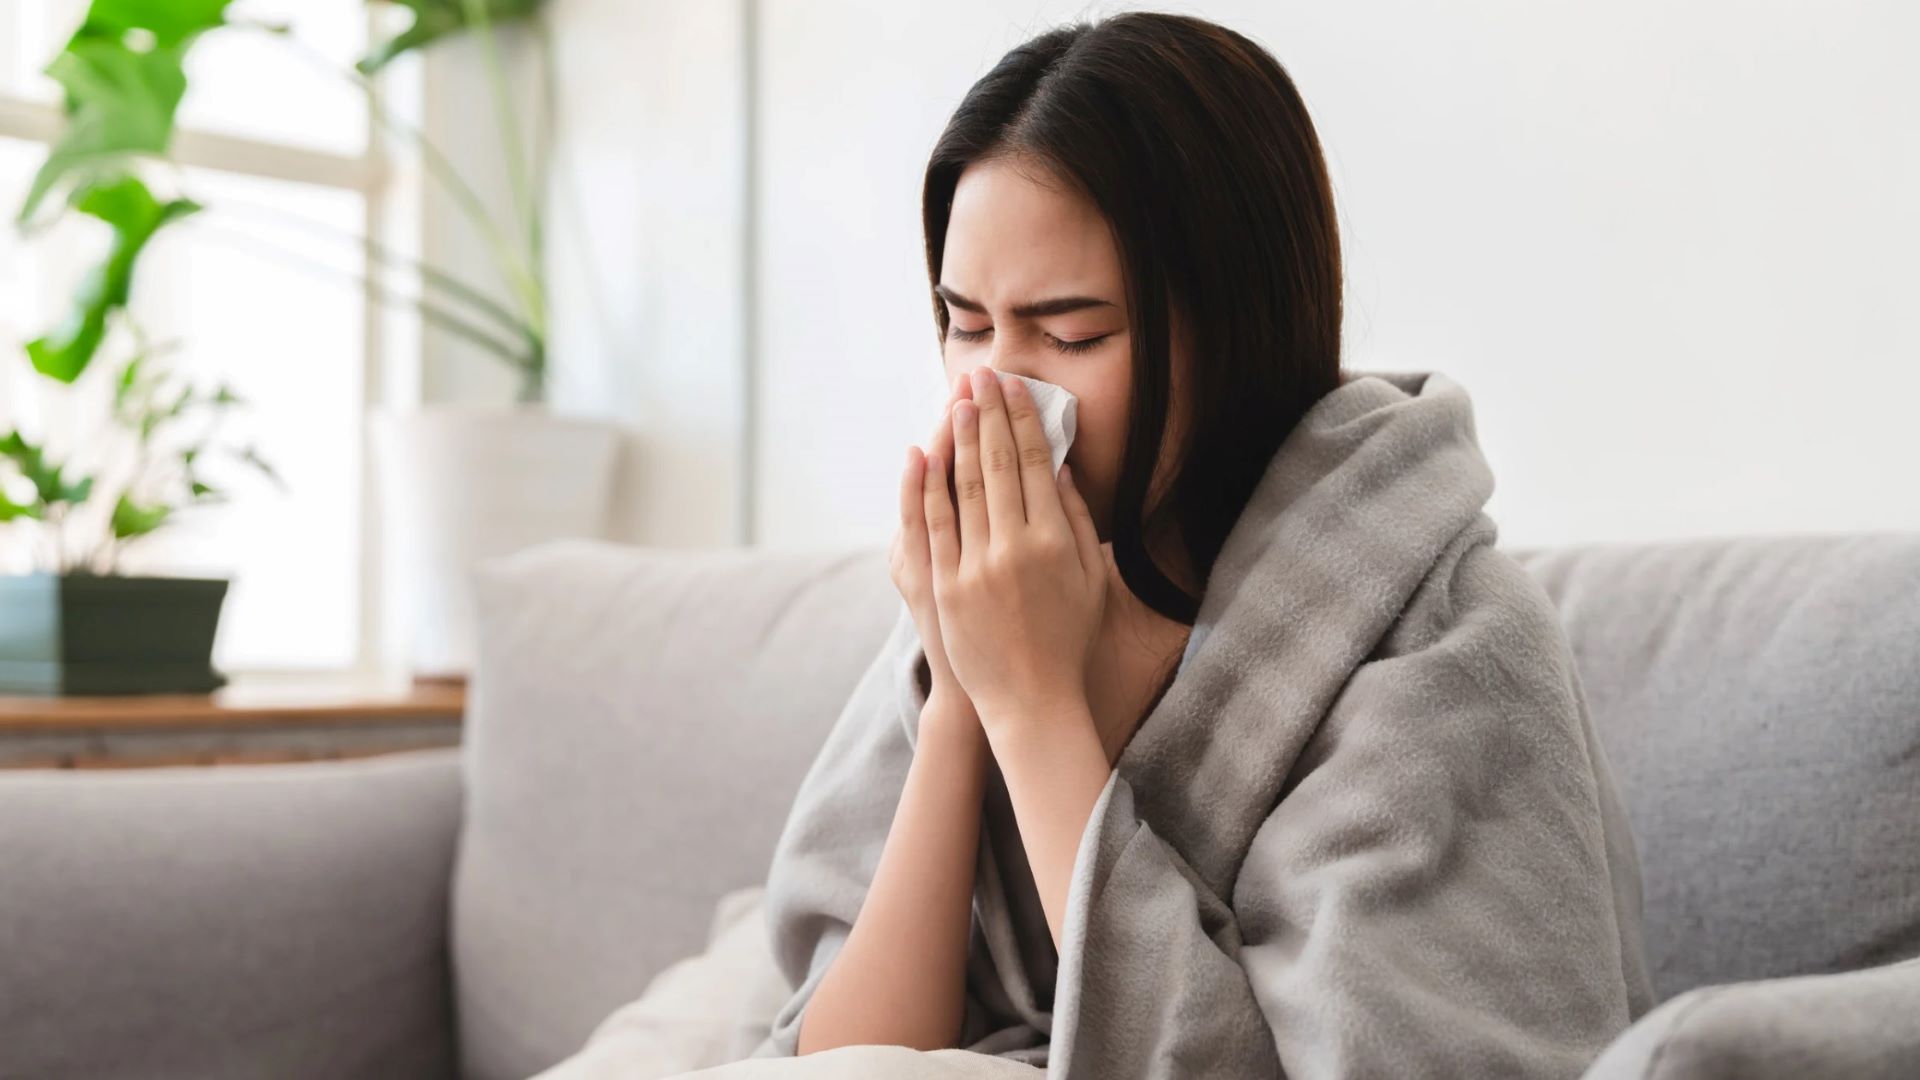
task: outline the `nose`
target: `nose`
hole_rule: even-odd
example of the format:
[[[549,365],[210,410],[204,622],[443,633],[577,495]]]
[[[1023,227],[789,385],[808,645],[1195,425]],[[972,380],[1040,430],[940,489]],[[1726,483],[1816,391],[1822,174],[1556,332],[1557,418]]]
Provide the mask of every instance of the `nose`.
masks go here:
[[[957,378],[971,379],[974,370],[984,367],[1000,375],[1015,374],[1042,381],[1049,381],[1045,373],[1046,357],[1038,351],[1043,347],[1034,344],[997,338],[982,350],[975,351],[967,356],[964,366],[953,369]]]
[[[1038,365],[1033,362],[1032,349],[1017,342],[997,340],[993,343],[987,366],[1000,375],[1015,374],[1044,381],[1044,377],[1038,373]]]
[[[971,380],[975,371],[983,369],[992,372],[1000,383],[1003,389],[1010,380],[1008,376],[1015,373],[1022,374],[1027,374],[1016,365],[1000,364],[979,364],[969,368],[963,373],[963,377]]]

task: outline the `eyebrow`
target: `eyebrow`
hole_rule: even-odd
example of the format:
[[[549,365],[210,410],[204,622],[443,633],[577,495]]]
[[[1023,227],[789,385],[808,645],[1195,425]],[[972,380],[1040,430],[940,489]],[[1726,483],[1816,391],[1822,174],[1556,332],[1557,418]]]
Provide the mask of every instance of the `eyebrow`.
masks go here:
[[[1017,305],[1012,310],[1012,315],[1021,318],[1033,318],[1051,316],[1094,307],[1113,307],[1112,302],[1089,296],[1064,296]],[[978,314],[988,314],[983,305],[960,294],[943,284],[936,284],[934,292],[951,305]]]

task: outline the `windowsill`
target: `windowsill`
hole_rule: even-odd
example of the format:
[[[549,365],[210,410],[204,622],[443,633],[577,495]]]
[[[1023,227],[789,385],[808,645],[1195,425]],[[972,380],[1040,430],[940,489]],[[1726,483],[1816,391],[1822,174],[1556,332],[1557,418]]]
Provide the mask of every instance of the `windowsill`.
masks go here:
[[[0,695],[0,734],[143,730],[188,727],[312,727],[333,724],[359,726],[384,723],[458,722],[465,709],[465,688],[462,684],[327,680],[306,682],[238,677],[227,686],[207,694],[91,696],[34,696]]]

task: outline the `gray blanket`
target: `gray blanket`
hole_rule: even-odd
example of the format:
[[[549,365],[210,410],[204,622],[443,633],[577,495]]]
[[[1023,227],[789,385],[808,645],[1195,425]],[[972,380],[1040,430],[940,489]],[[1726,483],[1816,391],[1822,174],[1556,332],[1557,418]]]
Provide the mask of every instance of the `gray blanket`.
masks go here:
[[[1319,401],[1274,455],[1215,565],[1175,680],[1120,756],[1081,839],[1057,958],[996,770],[990,769],[961,1047],[1046,1067],[1048,1077],[1575,1077],[1652,1002],[1641,948],[1639,875],[1626,818],[1589,719],[1572,658],[1549,598],[1495,543],[1496,527],[1482,509],[1494,486],[1462,387],[1439,373],[1361,373]],[[905,781],[923,699],[914,672],[922,649],[904,604],[889,638],[855,690],[804,780],[769,869],[766,916],[776,961],[795,988],[754,1057],[793,1054],[802,1012],[857,916]]]

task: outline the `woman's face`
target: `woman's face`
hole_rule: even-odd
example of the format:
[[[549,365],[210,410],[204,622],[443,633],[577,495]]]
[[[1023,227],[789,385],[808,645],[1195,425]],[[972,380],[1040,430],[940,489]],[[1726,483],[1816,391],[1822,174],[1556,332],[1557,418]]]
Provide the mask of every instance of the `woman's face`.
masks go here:
[[[954,194],[937,290],[950,318],[942,353],[948,382],[980,365],[1060,385],[1077,396],[1077,433],[1067,459],[1104,542],[1110,535],[1112,496],[1122,454],[1131,392],[1130,323],[1119,255],[1106,219],[1087,197],[1030,163],[999,159],[971,164],[961,174]],[[1175,333],[1171,416],[1179,417],[1184,352]],[[1156,491],[1178,441],[1171,436],[1163,441]]]

